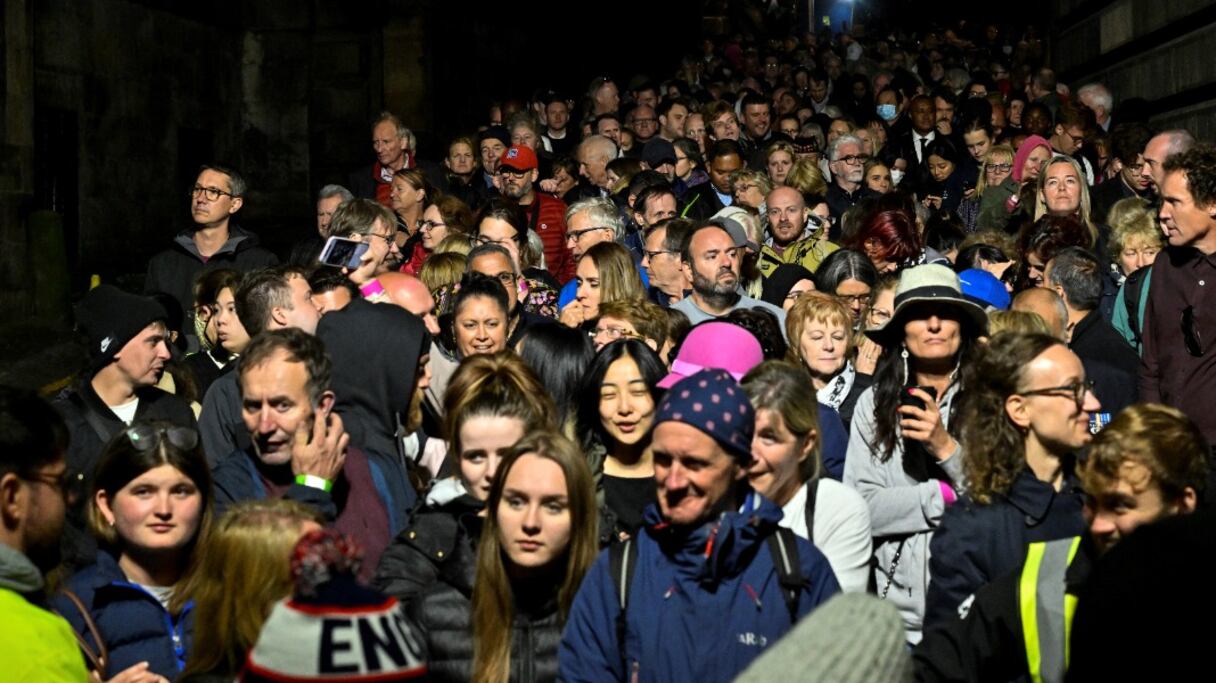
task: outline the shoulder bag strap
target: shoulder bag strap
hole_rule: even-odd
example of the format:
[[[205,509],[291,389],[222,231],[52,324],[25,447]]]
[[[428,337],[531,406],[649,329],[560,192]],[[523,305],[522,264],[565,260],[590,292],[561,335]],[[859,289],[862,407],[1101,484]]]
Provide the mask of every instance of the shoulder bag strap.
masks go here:
[[[72,629],[82,651],[89,663],[91,668],[96,671],[103,681],[107,678],[106,669],[108,662],[108,651],[90,612],[79,597],[72,591],[65,588],[62,592],[77,609],[96,645],[96,651],[90,646],[84,636]]]

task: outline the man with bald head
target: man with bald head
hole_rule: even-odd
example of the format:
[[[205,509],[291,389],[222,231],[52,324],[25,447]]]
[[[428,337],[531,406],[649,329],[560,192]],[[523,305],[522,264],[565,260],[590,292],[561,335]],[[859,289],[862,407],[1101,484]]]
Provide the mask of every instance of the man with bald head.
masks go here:
[[[1010,310],[1027,312],[1036,314],[1043,319],[1053,336],[1067,343],[1069,338],[1068,325],[1068,312],[1065,302],[1055,291],[1042,287],[1032,287],[1017,294],[1013,299]]]
[[[440,331],[434,311],[435,307],[434,299],[425,285],[419,278],[400,272],[390,272],[379,275],[377,279],[391,302],[417,316],[422,319],[429,333],[434,336],[438,336]]]
[[[1165,175],[1164,164],[1169,157],[1190,150],[1195,144],[1195,139],[1188,131],[1181,129],[1176,129],[1163,132],[1151,138],[1146,145],[1143,154],[1143,165],[1140,172],[1142,177],[1150,180],[1156,192],[1160,194]]]
[[[579,174],[598,190],[598,195],[608,197],[610,184],[606,167],[609,161],[616,158],[618,154],[617,144],[607,137],[600,135],[592,135],[584,140],[579,146],[577,152],[577,159],[579,163]]]
[[[763,277],[767,277],[782,264],[792,263],[801,265],[812,272],[816,271],[823,259],[840,247],[827,240],[827,227],[819,217],[811,214],[801,193],[790,187],[780,186],[773,189],[766,198],[768,225],[768,235],[759,255],[758,267]]]

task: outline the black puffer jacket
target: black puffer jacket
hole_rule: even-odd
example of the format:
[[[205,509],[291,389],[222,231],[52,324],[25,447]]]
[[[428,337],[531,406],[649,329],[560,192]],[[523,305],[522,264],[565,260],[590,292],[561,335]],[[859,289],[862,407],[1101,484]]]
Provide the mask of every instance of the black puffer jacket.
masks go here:
[[[453,478],[439,481],[428,496],[426,506],[418,511],[410,524],[397,535],[383,553],[372,584],[375,588],[398,599],[403,605],[407,605],[422,591],[439,580],[442,566],[460,560],[475,559],[482,520],[477,516],[484,504],[466,493]],[[468,570],[475,573],[475,561]]]
[[[457,543],[452,558],[441,567],[438,580],[420,593],[408,606],[409,615],[426,643],[429,676],[431,681],[472,681],[474,648],[472,633],[472,589],[476,573],[476,549]],[[558,652],[562,628],[558,615],[556,589],[560,582],[546,576],[541,580],[517,587],[515,593],[517,598],[510,657],[510,682],[517,683],[556,681],[558,673]]]

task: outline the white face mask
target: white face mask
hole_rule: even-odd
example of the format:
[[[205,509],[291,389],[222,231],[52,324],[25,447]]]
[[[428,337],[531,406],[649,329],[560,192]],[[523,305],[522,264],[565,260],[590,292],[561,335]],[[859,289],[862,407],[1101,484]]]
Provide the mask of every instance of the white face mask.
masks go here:
[[[893,185],[899,185],[906,173],[902,170],[894,168],[890,170],[892,182]]]

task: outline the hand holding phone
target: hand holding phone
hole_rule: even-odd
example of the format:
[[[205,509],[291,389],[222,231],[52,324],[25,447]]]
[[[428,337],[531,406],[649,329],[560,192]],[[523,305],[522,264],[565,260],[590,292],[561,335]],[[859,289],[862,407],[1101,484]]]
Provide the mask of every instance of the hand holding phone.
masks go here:
[[[922,442],[933,456],[940,461],[949,457],[954,450],[956,442],[945,429],[934,388],[927,386],[906,386],[901,389],[900,404],[898,410],[902,435],[906,438]]]
[[[318,259],[320,263],[325,265],[353,270],[359,267],[365,254],[370,247],[370,243],[334,236],[327,240]]]
[[[336,413],[331,413],[325,416],[315,415],[310,424],[302,424],[297,428],[292,449],[291,466],[294,475],[311,475],[334,482],[342,470],[350,437],[345,431],[341,417]]]

